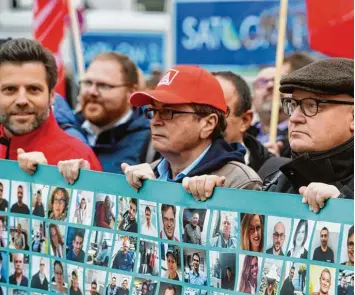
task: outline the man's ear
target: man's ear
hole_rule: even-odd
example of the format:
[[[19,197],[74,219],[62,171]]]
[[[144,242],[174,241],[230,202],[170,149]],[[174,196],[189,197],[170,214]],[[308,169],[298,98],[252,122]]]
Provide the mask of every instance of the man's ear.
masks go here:
[[[352,111],[352,119],[350,123],[350,130],[353,134],[354,132],[354,109],[353,107],[351,113]]]
[[[202,118],[200,121],[202,125],[200,136],[201,139],[205,139],[211,136],[211,135],[218,124],[218,118],[217,114],[213,113],[207,116]]]
[[[55,90],[53,89],[49,94],[49,98],[50,106],[53,106],[54,105],[55,97]]]
[[[128,89],[126,95],[127,102],[130,104],[130,98],[132,94],[138,90],[138,86],[139,85],[135,84],[132,86],[128,87]]]
[[[242,124],[241,129],[240,131],[244,133],[248,130],[251,125],[253,118],[254,113],[253,112],[252,110],[248,110],[239,117],[242,119]]]

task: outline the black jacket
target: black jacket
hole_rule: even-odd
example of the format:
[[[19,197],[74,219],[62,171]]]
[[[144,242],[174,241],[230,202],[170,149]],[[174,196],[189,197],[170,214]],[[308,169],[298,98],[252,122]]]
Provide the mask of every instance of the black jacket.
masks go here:
[[[300,186],[307,186],[312,182],[319,182],[336,186],[342,194],[340,197],[354,199],[354,137],[343,144],[325,152],[317,152],[297,154],[295,153],[292,154],[292,161],[282,166],[279,171],[273,171],[264,181],[264,186],[263,190],[272,192],[293,193],[298,194]]]
[[[44,290],[48,290],[48,289],[49,284],[47,279],[46,277],[41,285],[41,283],[39,273],[38,271],[32,278],[31,284],[31,288],[34,288]]]

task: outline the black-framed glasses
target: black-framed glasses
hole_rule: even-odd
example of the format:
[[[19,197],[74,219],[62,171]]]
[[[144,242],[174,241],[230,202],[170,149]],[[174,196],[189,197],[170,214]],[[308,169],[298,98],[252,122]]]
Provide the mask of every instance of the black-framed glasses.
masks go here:
[[[83,80],[79,82],[79,84],[81,89],[86,90],[90,88],[94,85],[95,85],[97,89],[100,93],[107,92],[115,88],[119,88],[128,86],[131,85],[127,83],[119,84],[111,84],[100,82],[95,82],[91,80]]]
[[[306,98],[299,100],[294,99],[294,98],[287,97],[282,99],[282,106],[283,110],[286,115],[291,116],[298,106],[300,106],[301,110],[304,115],[308,117],[312,117],[316,115],[318,113],[319,105],[320,104],[322,103],[327,104],[332,104],[353,105],[354,103],[350,101],[331,100],[316,98]]]
[[[276,239],[280,238],[282,240],[286,239],[285,238],[285,234],[283,233],[274,232],[273,235],[274,238]]]
[[[199,112],[185,111],[181,111],[169,109],[164,109],[150,108],[146,108],[144,111],[145,116],[149,119],[153,119],[158,112],[160,119],[165,120],[172,120],[175,114],[203,114]]]

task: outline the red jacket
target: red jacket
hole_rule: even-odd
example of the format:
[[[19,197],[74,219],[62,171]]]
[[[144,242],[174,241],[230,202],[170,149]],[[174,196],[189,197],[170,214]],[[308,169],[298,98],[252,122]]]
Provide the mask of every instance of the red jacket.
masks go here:
[[[57,165],[59,161],[82,158],[88,161],[91,166],[91,170],[102,171],[101,165],[91,148],[83,143],[79,140],[69,135],[60,128],[51,111],[49,118],[37,129],[27,134],[18,136],[12,136],[9,140],[5,135],[3,126],[0,124],[0,159],[17,160],[17,149],[22,148],[26,152],[42,152],[47,159],[49,165]]]

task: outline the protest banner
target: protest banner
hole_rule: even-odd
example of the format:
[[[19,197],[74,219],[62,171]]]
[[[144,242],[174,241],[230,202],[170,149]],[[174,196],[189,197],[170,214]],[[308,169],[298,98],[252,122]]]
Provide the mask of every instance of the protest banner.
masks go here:
[[[123,175],[82,171],[78,180],[74,185],[67,185],[55,167],[39,166],[34,176],[26,175],[14,161],[0,161],[0,180],[0,247],[0,286],[2,294],[105,294],[213,294],[217,293],[238,294],[317,294],[321,288],[322,294],[338,295],[340,281],[344,280],[348,283],[353,275],[353,266],[342,265],[352,263],[354,258],[353,229],[354,210],[353,202],[349,200],[329,200],[319,214],[313,214],[297,195],[217,188],[211,199],[206,202],[197,202],[183,190],[180,184],[157,181],[147,181],[139,192],[135,192],[127,183]],[[320,246],[328,248],[324,253]]]

